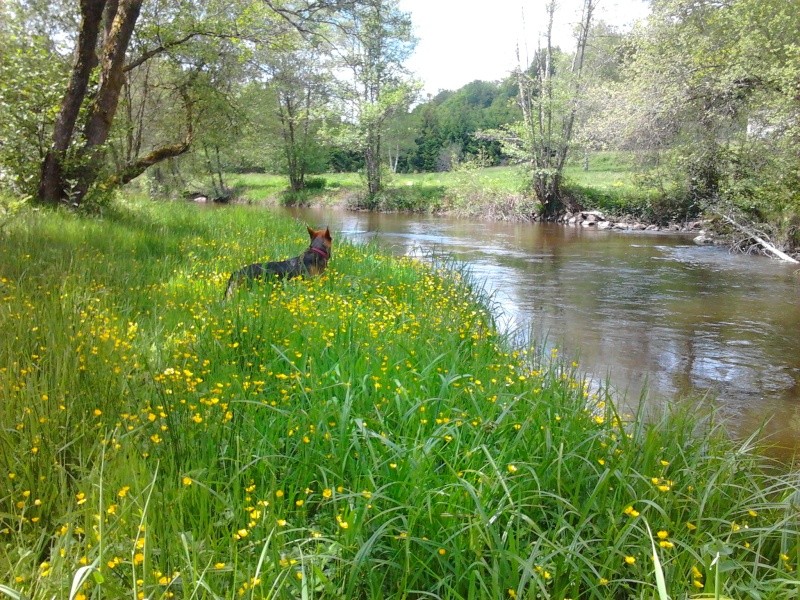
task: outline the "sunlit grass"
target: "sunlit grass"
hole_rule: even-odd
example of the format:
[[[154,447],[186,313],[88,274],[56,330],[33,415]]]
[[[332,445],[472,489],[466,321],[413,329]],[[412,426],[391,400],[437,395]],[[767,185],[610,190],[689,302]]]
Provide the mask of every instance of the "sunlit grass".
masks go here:
[[[0,397],[0,583],[30,599],[68,598],[75,576],[82,584],[73,598],[376,598],[428,596],[446,598],[649,598],[657,594],[652,545],[656,546],[666,587],[674,598],[702,592],[744,597],[786,598],[798,592],[797,479],[792,475],[765,476],[751,450],[728,442],[708,423],[685,413],[655,416],[648,422],[617,414],[608,398],[588,392],[576,365],[509,346],[496,332],[490,312],[462,275],[335,240],[331,266],[323,277],[242,288],[230,302],[220,301],[227,275],[242,264],[293,256],[307,244],[304,226],[265,211],[240,207],[204,208],[180,204],[132,203],[101,218],[81,218],[65,212],[22,211],[0,239]]]
[[[372,208],[429,212],[446,211],[467,216],[477,215],[501,218],[528,219],[537,208],[530,194],[530,183],[523,169],[517,166],[505,166],[482,168],[463,166],[452,171],[432,173],[387,173],[384,180],[386,194]],[[632,166],[632,157],[623,152],[595,152],[590,155],[589,169],[584,171],[583,160],[575,159],[566,165],[564,175],[568,189],[585,207],[604,210],[619,215],[630,213],[640,216],[647,212],[648,202],[659,195],[657,191],[642,187]],[[326,182],[323,189],[310,190],[302,201],[319,201],[325,203],[352,203],[353,198],[364,197],[365,182],[363,176],[356,173],[328,173],[319,175]],[[288,185],[286,177],[266,174],[230,175],[230,183],[242,189],[244,198],[254,202],[283,202]]]

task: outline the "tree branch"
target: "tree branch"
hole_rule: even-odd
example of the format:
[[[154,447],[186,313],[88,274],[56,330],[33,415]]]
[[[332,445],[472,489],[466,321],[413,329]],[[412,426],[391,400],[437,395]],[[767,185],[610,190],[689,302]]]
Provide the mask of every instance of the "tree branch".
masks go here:
[[[185,86],[180,91],[186,111],[187,132],[184,141],[163,146],[156,149],[132,163],[127,165],[104,182],[104,187],[113,188],[128,183],[143,173],[150,167],[167,159],[182,155],[190,149],[194,138],[192,102]]]
[[[183,37],[166,43],[163,43],[159,46],[145,52],[139,57],[124,66],[124,72],[128,72],[136,68],[160,53],[166,52],[175,47],[179,46],[200,35],[205,35],[199,32],[191,32]]]
[[[728,215],[716,209],[711,210],[718,215],[736,229],[749,237],[753,240],[765,250],[780,259],[788,262],[797,264],[799,261],[786,254],[748,228],[740,224]]]
[[[244,36],[234,33],[224,33],[204,31],[193,31],[178,39],[163,43],[159,46],[146,51],[140,56],[129,63],[123,68],[123,72],[128,72],[140,66],[149,60],[158,55],[171,50],[188,42],[197,37],[204,37],[222,39],[244,39]],[[256,38],[251,41],[261,41]]]

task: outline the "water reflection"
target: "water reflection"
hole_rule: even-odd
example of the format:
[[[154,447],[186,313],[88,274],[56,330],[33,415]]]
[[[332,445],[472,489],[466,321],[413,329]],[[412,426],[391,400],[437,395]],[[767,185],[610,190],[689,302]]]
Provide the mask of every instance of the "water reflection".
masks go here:
[[[328,224],[344,237],[356,242],[373,239],[400,256],[444,252],[469,265],[474,277],[490,291],[500,312],[499,320],[507,329],[529,332],[534,340],[579,353],[580,366],[601,381],[609,377],[619,394],[635,404],[645,384],[651,397],[663,399],[714,396],[734,431],[745,436],[768,419],[766,430],[776,444],[788,448],[800,448],[800,279],[797,268],[767,259],[732,255],[721,249],[696,246],[684,235],[629,234],[578,229],[542,224],[516,224],[341,211],[305,210],[292,213],[310,224]]]

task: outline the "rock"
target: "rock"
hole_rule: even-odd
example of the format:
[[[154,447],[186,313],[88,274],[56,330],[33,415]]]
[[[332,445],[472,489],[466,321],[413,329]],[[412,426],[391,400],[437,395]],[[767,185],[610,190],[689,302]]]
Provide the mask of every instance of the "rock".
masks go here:
[[[612,224],[608,221],[601,221],[596,224],[598,230],[603,230],[608,229],[612,227]]]
[[[706,232],[701,230],[700,235],[693,238],[693,242],[698,245],[714,245],[714,240],[712,236]]]
[[[580,216],[584,221],[595,222],[606,221],[606,219],[602,213],[598,211],[581,211]]]

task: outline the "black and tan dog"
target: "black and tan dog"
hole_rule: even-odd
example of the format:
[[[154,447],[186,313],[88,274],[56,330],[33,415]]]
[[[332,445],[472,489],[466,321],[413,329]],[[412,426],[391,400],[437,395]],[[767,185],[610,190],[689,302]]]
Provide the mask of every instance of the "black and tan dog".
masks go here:
[[[272,277],[289,279],[299,276],[309,275],[313,276],[321,274],[325,269],[332,255],[332,239],[329,229],[321,230],[314,230],[307,226],[311,241],[310,246],[300,255],[286,260],[251,264],[232,273],[228,281],[224,297],[225,299],[230,298],[238,285],[243,282]]]

